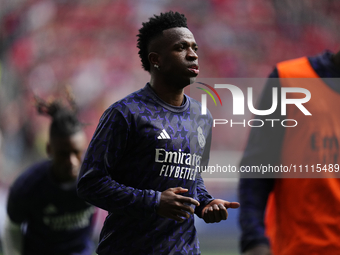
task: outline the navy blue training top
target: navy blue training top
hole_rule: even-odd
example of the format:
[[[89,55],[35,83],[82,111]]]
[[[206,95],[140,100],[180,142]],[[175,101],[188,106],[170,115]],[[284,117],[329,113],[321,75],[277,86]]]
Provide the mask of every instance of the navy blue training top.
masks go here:
[[[77,196],[76,187],[75,183],[72,187],[64,189],[53,181],[50,173],[51,161],[47,160],[39,163],[32,166],[19,176],[10,189],[7,207],[7,211],[10,219],[17,224],[23,224],[24,237],[23,242],[23,255],[91,255],[94,250],[93,244],[91,239],[92,233],[92,220],[95,209]]]
[[[99,255],[128,254],[200,254],[199,244],[194,224],[194,215],[180,223],[173,220],[160,217],[155,211],[159,205],[161,192],[169,188],[178,187],[188,188],[188,192],[182,195],[191,197],[200,201],[200,206],[194,210],[200,218],[203,207],[214,199],[207,192],[199,172],[200,167],[208,164],[210,148],[212,127],[212,118],[211,114],[201,115],[200,103],[185,95],[185,103],[178,107],[170,105],[161,100],[148,84],[143,88],[131,94],[110,106],[101,117],[99,124],[91,141],[83,163],[78,181],[78,194],[89,202],[109,212],[100,235],[100,241],[97,251]]]

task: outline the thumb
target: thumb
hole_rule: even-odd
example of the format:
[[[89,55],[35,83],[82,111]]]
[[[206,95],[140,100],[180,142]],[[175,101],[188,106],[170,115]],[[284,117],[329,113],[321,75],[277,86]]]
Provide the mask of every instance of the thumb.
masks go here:
[[[176,188],[172,188],[172,190],[175,194],[184,193],[188,192],[188,189],[185,189],[181,187],[174,187]]]
[[[224,204],[223,204],[226,208],[230,208],[235,209],[240,207],[240,203],[236,202],[226,202],[228,201],[224,202]]]

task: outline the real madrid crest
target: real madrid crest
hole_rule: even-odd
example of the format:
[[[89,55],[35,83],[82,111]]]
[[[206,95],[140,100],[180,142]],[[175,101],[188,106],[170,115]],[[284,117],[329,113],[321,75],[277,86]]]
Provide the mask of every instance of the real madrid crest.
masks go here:
[[[198,141],[201,148],[202,148],[204,147],[206,142],[205,138],[203,134],[202,128],[200,126],[197,128],[198,136]]]

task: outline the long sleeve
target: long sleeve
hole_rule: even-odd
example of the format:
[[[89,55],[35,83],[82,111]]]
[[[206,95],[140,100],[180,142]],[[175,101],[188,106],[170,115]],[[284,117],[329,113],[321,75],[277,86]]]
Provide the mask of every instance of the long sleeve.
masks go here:
[[[197,182],[197,196],[199,203],[200,201],[200,206],[196,207],[195,212],[196,215],[201,218],[203,208],[208,204],[214,199],[208,192],[204,184],[203,178],[202,178],[200,173],[197,173],[197,178],[196,176]],[[212,130],[210,129],[208,136],[206,140],[206,144],[204,150],[204,152],[202,158],[201,166],[205,167],[208,166],[210,156],[210,152],[212,135]]]
[[[210,149],[209,135],[212,121],[211,116],[203,116],[199,114],[199,102],[186,96],[184,104],[177,107],[168,104],[159,99],[148,83],[144,88],[129,95],[113,104],[103,115],[88,148],[78,179],[78,195],[90,203],[109,212],[102,229],[97,254],[148,254],[175,253],[179,250],[189,250],[195,254],[199,254],[197,234],[195,229],[193,216],[182,222],[178,222],[172,219],[161,217],[157,212],[162,192],[170,188],[179,187],[187,188],[188,192],[181,195],[199,200],[202,204],[212,199],[199,179],[198,169],[204,161],[205,150]]]
[[[78,195],[88,202],[96,206],[108,211],[126,215],[132,217],[139,218],[150,214],[154,212],[159,203],[161,193],[153,190],[143,190],[123,185],[111,176],[115,176],[119,177],[120,169],[120,165],[126,152],[129,139],[130,127],[128,117],[118,110],[110,107],[103,115],[101,119],[87,151],[84,162],[82,166],[78,180]]]
[[[241,206],[240,208],[239,221],[241,229],[241,250],[243,252],[259,244],[270,244],[265,234],[264,219],[264,214],[268,197],[274,185],[275,180],[270,178],[249,178],[249,175],[241,175],[238,190],[239,199]],[[266,125],[261,128],[252,128],[249,137],[246,149],[240,164],[242,166],[258,166],[262,164],[267,164],[276,165],[280,159],[281,147],[284,134],[284,127],[277,125],[273,127]],[[270,109],[272,102],[272,87],[278,88],[280,98],[280,85],[278,79],[277,69],[275,69],[269,77],[264,89],[260,100],[259,109]],[[280,101],[277,110],[270,116],[256,116],[256,119],[280,119]]]

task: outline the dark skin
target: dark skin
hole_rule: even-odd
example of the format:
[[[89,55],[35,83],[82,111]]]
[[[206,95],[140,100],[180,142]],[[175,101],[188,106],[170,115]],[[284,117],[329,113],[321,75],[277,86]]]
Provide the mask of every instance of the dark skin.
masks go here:
[[[163,35],[153,40],[149,46],[149,60],[151,67],[150,73],[151,75],[150,84],[152,88],[162,100],[174,106],[180,106],[184,98],[184,88],[188,85],[194,83],[199,71],[197,51],[198,47],[193,35],[189,29],[181,27],[168,29],[163,31]],[[160,203],[157,213],[163,217],[173,219],[180,222],[185,220],[182,218],[190,219],[190,214],[194,214],[194,209],[187,204],[199,206],[199,202],[192,198],[179,195],[189,191],[181,187],[176,187],[162,191]],[[203,208],[201,216],[206,223],[212,223],[227,219],[228,215],[227,208],[239,208],[239,203],[235,202],[230,202],[220,199],[215,199]],[[154,67],[156,64],[159,68]]]
[[[51,173],[54,180],[58,183],[64,183],[75,182],[77,178],[81,164],[82,160],[82,156],[87,146],[85,134],[81,131],[69,136],[65,136],[51,137],[46,147],[47,153],[52,160],[52,164]]]
[[[150,45],[149,61],[151,65],[151,69],[150,74],[151,74],[150,85],[160,98],[166,102],[175,106],[179,106],[182,104],[184,96],[184,88],[188,85],[194,82],[198,71],[198,59],[197,50],[198,48],[195,40],[189,29],[185,28],[173,28],[163,31],[163,36],[155,39]],[[159,70],[154,67],[155,64],[159,66]]]

